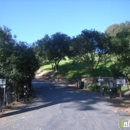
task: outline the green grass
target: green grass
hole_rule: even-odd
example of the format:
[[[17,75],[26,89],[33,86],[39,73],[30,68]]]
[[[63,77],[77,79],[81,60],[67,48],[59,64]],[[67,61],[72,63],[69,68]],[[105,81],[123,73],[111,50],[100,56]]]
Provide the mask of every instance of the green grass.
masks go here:
[[[65,59],[67,60],[62,60],[59,64],[59,68],[58,72],[54,72],[52,71],[52,67],[50,63],[51,62],[46,62],[41,66],[37,72],[39,73],[44,71],[48,71],[48,75],[51,70],[54,74],[58,74],[58,76],[69,80],[70,82],[74,77],[74,79],[80,77],[78,76],[85,77],[89,77],[94,76],[99,77],[97,76],[104,77],[112,76],[109,70],[109,67],[114,64],[114,60],[116,60],[112,57],[110,58],[108,58],[105,63],[107,64],[104,64],[104,61],[100,62],[100,63],[96,69],[95,68],[94,73],[90,73],[89,69],[87,68],[87,64],[84,62],[77,63],[73,63],[73,61],[68,58]],[[89,91],[100,92],[100,91],[99,87],[95,84],[91,84],[89,87],[85,86],[84,89]],[[129,88],[127,87],[122,86],[122,91],[128,91],[130,90],[130,86]],[[106,92],[109,93],[108,87],[104,86],[102,87],[105,87]]]
[[[121,89],[122,91],[126,91],[130,90],[130,88],[125,86],[122,86]]]
[[[75,78],[79,76],[88,76],[88,73],[86,68],[85,63],[81,62],[83,63],[78,63],[74,64],[71,62],[67,62],[67,63],[60,65],[59,70],[59,71],[63,77],[67,78],[67,79],[71,78]]]
[[[76,78],[80,76],[82,77],[91,76],[111,76],[110,71],[109,73],[109,68],[112,64],[114,60],[114,58],[108,56],[108,58],[107,58],[105,63],[104,60],[101,62],[100,63],[96,69],[95,69],[93,73],[90,73],[89,69],[87,68],[87,64],[84,62],[77,63],[73,63],[73,61],[66,57],[65,59],[67,60],[61,60],[59,64],[59,71],[58,71],[60,76],[67,79]],[[52,70],[52,67],[50,63],[48,62],[46,62],[42,65],[44,66],[41,66],[37,72],[41,72],[45,70],[48,71]]]
[[[43,66],[40,67],[37,71],[37,73],[43,72],[45,69],[47,71],[48,69],[48,71],[52,69],[52,67],[50,63],[49,62],[45,62],[43,65]]]

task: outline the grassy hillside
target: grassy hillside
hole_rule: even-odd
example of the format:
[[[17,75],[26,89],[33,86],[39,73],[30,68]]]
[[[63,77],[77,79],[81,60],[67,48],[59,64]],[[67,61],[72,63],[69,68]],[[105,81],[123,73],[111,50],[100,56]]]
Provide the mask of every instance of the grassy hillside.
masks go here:
[[[112,58],[110,58],[110,57],[106,59],[106,61],[103,60],[94,71],[94,73],[90,73],[88,67],[87,69],[87,64],[84,62],[77,63],[73,63],[72,60],[71,60],[67,58],[65,59],[67,60],[62,60],[59,65],[59,68],[58,75],[62,77],[67,79],[79,77],[78,76],[86,77],[87,76],[111,76],[111,74],[109,70],[110,65],[112,65],[114,60],[116,59]],[[44,65],[40,67],[38,71],[37,71],[38,73],[44,71],[52,71],[52,67],[50,63],[49,62],[45,62],[47,63],[44,63]]]

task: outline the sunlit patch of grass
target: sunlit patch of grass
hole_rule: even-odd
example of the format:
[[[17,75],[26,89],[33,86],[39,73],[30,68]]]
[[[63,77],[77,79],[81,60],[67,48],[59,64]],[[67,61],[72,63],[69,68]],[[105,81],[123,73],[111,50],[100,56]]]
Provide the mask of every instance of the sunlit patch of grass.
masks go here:
[[[59,71],[63,77],[68,78],[66,79],[72,78],[76,78],[80,76],[88,76],[88,71],[86,67],[86,64],[84,62],[78,63],[74,63],[71,61],[69,62],[64,62],[64,64],[60,65],[59,70]]]
[[[50,63],[46,64],[40,67],[37,71],[37,73],[43,72],[45,70],[51,70],[52,67]]]
[[[121,89],[123,91],[125,91],[130,90],[130,88],[126,86],[122,86]]]
[[[90,76],[111,76],[110,71],[109,73],[109,68],[113,63],[114,60],[116,60],[112,57],[108,55],[106,61],[102,60],[102,63],[101,61],[96,69],[94,69],[93,73],[91,72],[90,71],[88,67],[87,68],[87,63],[85,62],[75,63],[70,59],[67,57],[65,57],[65,59],[60,61],[59,65],[59,69],[58,72],[60,76],[68,79],[71,78],[75,78],[79,76],[83,77]],[[52,66],[49,61],[47,62],[46,62],[42,65],[44,66],[41,66],[37,72],[41,72],[45,70],[48,71],[52,70]]]

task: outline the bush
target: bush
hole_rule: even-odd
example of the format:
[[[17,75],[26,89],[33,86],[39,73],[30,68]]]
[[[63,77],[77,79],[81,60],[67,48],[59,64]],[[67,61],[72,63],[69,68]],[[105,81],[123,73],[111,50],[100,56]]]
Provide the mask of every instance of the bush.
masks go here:
[[[104,88],[104,92],[107,93],[109,93],[109,89],[107,85],[103,85],[100,87]]]
[[[100,86],[99,86],[95,83],[94,83],[90,86],[90,90],[93,91],[99,92],[100,90]]]

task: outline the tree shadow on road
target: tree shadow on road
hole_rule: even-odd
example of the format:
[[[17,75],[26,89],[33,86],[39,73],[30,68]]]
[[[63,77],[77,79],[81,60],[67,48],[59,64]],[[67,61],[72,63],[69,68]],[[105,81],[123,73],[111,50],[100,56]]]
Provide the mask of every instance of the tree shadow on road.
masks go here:
[[[62,107],[65,109],[74,109],[78,111],[87,111],[85,112],[92,111],[104,111],[102,110],[107,108],[106,107],[112,106],[112,104],[107,102],[106,102],[97,96],[88,92],[86,92],[80,91],[73,87],[69,87],[59,84],[45,83],[39,82],[41,83],[35,82],[34,84],[35,88],[34,86],[35,93],[33,94],[35,95],[33,100],[32,101],[28,106],[23,109],[13,111],[9,111],[3,115],[5,116],[5,117],[19,114],[31,111],[42,109],[44,109],[44,108],[59,104],[62,104]]]

